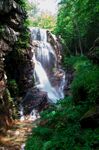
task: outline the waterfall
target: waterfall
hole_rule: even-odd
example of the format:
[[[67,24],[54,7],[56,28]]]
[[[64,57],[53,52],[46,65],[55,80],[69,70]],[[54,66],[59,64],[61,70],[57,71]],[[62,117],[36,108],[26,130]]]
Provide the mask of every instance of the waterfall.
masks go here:
[[[47,92],[48,98],[50,102],[55,103],[60,99],[63,99],[64,97],[64,91],[63,93],[65,82],[65,74],[63,70],[58,68],[57,65],[57,57],[54,49],[50,43],[48,42],[47,35],[47,31],[43,29],[35,28],[31,28],[31,37],[33,45],[33,50],[34,54],[32,59],[35,65],[34,70],[34,72],[35,86],[41,91]],[[35,44],[35,49],[34,47]],[[58,78],[60,79],[57,79]]]

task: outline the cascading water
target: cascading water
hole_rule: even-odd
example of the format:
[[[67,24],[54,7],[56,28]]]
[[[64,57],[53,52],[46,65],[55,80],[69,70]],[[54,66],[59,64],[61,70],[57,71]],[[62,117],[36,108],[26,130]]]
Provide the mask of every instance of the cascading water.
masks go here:
[[[64,94],[63,91],[65,83],[65,74],[63,70],[57,68],[57,56],[56,56],[54,48],[52,47],[50,43],[47,42],[47,31],[43,29],[35,28],[31,28],[31,34],[32,42],[35,43],[35,51],[33,46],[33,50],[34,52],[33,61],[35,65],[34,72],[35,85],[40,91],[44,91],[47,92],[48,98],[50,102],[56,103],[58,101],[56,100],[62,99],[64,98]],[[55,83],[54,83],[56,79],[55,79],[57,75],[60,76],[61,79]]]

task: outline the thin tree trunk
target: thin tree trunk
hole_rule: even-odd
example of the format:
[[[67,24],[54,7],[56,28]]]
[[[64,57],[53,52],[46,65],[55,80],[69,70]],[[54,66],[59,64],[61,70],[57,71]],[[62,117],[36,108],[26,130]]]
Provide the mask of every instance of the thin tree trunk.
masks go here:
[[[78,35],[78,40],[80,52],[81,56],[83,53],[82,44],[80,34],[79,28],[76,20],[73,20],[73,21],[75,28],[76,31]]]
[[[78,54],[77,47],[75,43],[75,50],[77,56]]]

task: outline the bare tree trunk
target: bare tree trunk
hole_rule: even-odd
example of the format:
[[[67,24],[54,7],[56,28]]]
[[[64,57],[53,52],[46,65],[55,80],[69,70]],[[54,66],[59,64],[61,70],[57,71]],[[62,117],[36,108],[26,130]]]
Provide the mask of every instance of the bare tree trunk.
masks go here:
[[[83,53],[82,46],[80,36],[79,38],[79,45],[81,56]]]
[[[75,43],[75,50],[77,56],[78,54],[77,47]]]
[[[73,55],[72,54],[68,46],[67,47],[67,43],[66,45],[65,43],[66,49],[69,55]]]

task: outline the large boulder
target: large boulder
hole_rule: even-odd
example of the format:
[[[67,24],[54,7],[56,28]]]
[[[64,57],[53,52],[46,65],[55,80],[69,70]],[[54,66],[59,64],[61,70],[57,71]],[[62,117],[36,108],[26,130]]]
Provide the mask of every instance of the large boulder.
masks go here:
[[[33,109],[35,109],[39,111],[39,112],[43,110],[44,109],[47,104],[48,106],[48,100],[47,93],[42,91],[37,90],[39,89],[34,88],[34,89],[29,90],[26,94],[22,102],[22,106],[24,107],[24,114],[27,115],[25,114],[30,114]]]

